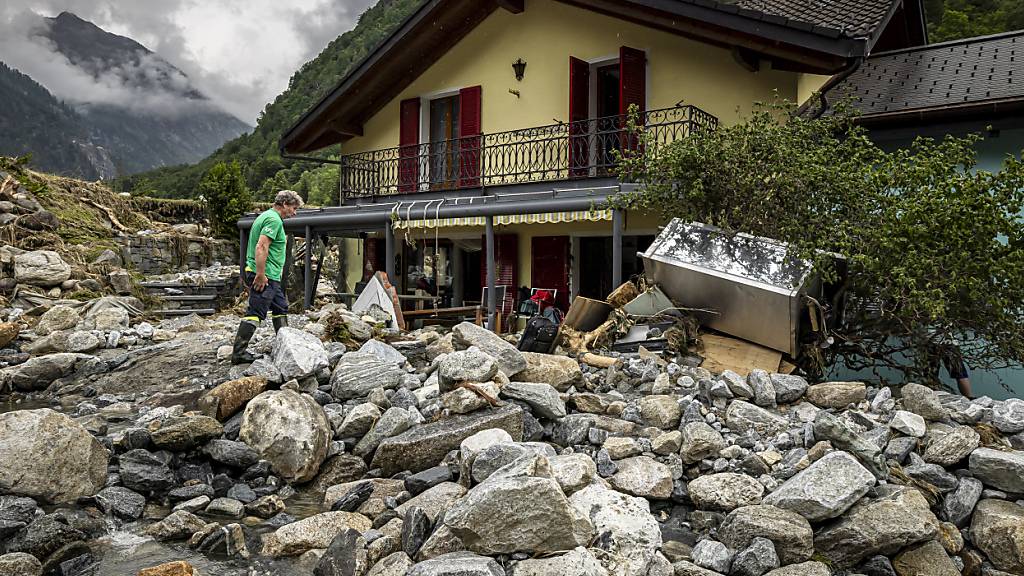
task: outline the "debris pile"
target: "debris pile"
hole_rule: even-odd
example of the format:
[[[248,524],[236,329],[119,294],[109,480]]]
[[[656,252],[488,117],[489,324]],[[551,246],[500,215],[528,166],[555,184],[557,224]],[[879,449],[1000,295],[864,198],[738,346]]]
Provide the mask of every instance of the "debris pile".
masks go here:
[[[44,372],[59,371],[66,391],[60,412],[45,408],[0,414],[0,551],[0,566],[28,566],[22,574],[40,574],[40,566],[83,566],[97,560],[87,545],[104,530],[104,520],[160,541],[179,542],[205,554],[238,562],[290,561],[312,574],[398,575],[660,575],[1023,574],[1024,558],[1024,400],[970,400],[909,383],[896,390],[847,381],[810,384],[800,376],[759,369],[715,372],[647,352],[606,352],[603,368],[563,355],[521,352],[504,339],[472,323],[402,332],[384,330],[378,319],[333,305],[297,317],[276,335],[263,328],[252,347],[264,356],[246,367],[212,359],[202,393],[177,404],[153,407],[145,392],[88,396],[71,378],[97,385],[103,372],[117,373],[111,350],[40,355],[58,369],[3,368],[4,379],[25,382]],[[227,346],[235,318],[177,333]],[[316,511],[294,503],[319,502]]]

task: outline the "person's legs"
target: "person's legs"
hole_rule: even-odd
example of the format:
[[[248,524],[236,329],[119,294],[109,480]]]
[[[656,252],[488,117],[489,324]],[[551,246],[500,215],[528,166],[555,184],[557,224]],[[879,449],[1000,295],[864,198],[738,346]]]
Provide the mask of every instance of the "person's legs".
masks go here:
[[[248,344],[262,320],[266,318],[270,302],[267,298],[269,286],[262,292],[255,292],[251,287],[255,274],[248,272],[246,276],[246,284],[249,288],[248,308],[240,323],[234,340],[231,360],[232,364],[252,363],[256,358],[247,351]]]
[[[277,281],[270,281],[274,289],[274,294],[270,304],[270,313],[275,332],[276,333],[282,328],[288,326],[288,322],[287,313],[288,305],[283,288]]]
[[[949,353],[945,358],[945,365],[950,377],[954,379],[957,383],[959,392],[965,397],[972,400],[974,397],[967,367],[958,351]]]

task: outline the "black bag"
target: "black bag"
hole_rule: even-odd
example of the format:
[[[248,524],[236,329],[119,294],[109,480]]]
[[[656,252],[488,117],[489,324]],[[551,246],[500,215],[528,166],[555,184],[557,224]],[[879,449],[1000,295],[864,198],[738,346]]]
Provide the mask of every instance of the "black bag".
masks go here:
[[[523,334],[518,344],[517,348],[521,351],[545,353],[550,353],[554,346],[558,331],[559,326],[549,319],[539,315],[535,315],[529,319]]]

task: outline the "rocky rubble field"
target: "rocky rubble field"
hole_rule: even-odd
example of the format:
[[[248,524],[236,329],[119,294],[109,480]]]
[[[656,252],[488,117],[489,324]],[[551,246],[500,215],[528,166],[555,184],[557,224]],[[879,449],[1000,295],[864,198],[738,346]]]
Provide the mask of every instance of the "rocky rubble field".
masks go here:
[[[287,562],[288,574],[367,576],[812,576],[837,574],[920,576],[1024,574],[1024,400],[965,399],[908,382],[898,390],[842,381],[809,385],[802,377],[754,370],[746,377],[682,365],[647,354],[622,355],[612,368],[597,369],[565,356],[522,353],[504,339],[468,322],[447,331],[429,329],[387,336],[343,307],[333,305],[292,319],[276,337],[264,326],[252,347],[265,355],[248,367],[226,364],[236,317],[136,323],[116,312],[85,313],[53,307],[32,325],[0,324],[0,389],[18,400],[0,418],[0,576],[89,574],[102,555],[94,542],[113,527],[251,571],[266,562]],[[140,571],[144,576],[198,574],[189,562],[178,562]],[[350,337],[349,346],[322,340],[341,321]]]

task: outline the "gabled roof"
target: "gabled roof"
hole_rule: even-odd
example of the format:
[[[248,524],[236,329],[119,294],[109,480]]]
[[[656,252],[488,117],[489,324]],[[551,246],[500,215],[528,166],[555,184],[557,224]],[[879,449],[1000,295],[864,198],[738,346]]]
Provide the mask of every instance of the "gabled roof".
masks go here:
[[[849,60],[865,56],[882,35],[894,14],[902,14],[899,46],[926,41],[920,0],[555,0],[564,3],[743,52],[743,55],[771,61],[777,68],[827,74],[834,73],[848,66]],[[331,91],[282,136],[280,147],[283,154],[310,152],[362,134],[362,124],[495,10],[504,9],[517,14],[526,8],[525,0],[425,0],[424,4]]]
[[[1024,30],[1002,34],[959,40],[916,48],[875,54],[868,58],[859,69],[831,90],[828,97],[830,102],[849,101],[861,115],[860,122],[867,124],[880,124],[900,120],[921,119],[938,114],[948,117],[955,115],[968,116],[981,112],[992,113],[1019,109],[1024,103]]]

